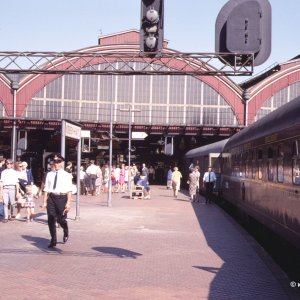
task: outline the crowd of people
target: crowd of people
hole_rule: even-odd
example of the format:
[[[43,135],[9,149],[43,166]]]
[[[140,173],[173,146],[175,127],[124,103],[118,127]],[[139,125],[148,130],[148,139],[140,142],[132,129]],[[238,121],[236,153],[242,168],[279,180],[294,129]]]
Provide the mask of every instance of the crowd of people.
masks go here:
[[[90,160],[88,164],[80,166],[79,177],[80,175],[80,194],[96,196],[108,192],[110,179],[113,193],[124,193],[129,190],[129,184],[133,186],[138,185],[143,186],[145,191],[145,198],[150,198],[150,188],[149,183],[153,183],[155,179],[155,168],[152,166],[147,167],[145,163],[140,166],[140,170],[134,163],[130,167],[124,163],[113,165],[110,172],[108,164],[98,165],[94,160]],[[34,179],[26,161],[19,161],[15,163],[10,159],[2,159],[0,162],[0,188],[4,204],[4,222],[6,222],[14,216],[13,212],[16,207],[16,219],[20,218],[20,211],[21,207],[25,207],[29,210],[27,215],[29,223],[33,219],[34,211],[34,201],[28,201],[27,198],[37,197],[42,195],[44,188],[47,172],[45,172],[39,191],[37,192],[37,188],[34,184]],[[200,173],[199,166],[191,166],[187,182],[189,186],[189,194],[191,202],[199,202],[198,194],[201,188],[205,191],[206,203],[210,203],[212,198],[213,190],[216,180],[216,176],[210,166],[203,176],[203,182],[201,187],[200,182]],[[167,172],[167,188],[173,190],[174,196],[177,199],[183,177],[177,166],[173,168],[170,166]],[[73,188],[72,193],[74,193],[74,187],[76,183],[77,169],[70,160],[65,165],[65,171],[70,174],[73,182]],[[51,171],[54,167],[53,160],[48,161],[47,171]]]
[[[150,170],[146,167],[145,163],[143,163],[140,170],[138,168],[135,164],[129,167],[123,163],[119,165],[113,165],[110,173],[108,164],[103,164],[102,167],[96,164],[92,159],[87,167],[81,166],[80,171],[80,195],[89,195],[96,196],[104,192],[108,192],[109,185],[109,181],[111,180],[112,190],[113,193],[124,193],[129,190],[129,183],[132,187],[135,185],[143,185],[146,193],[145,197],[150,198],[150,189],[149,185],[150,177]]]
[[[58,223],[64,232],[63,239],[64,244],[68,241],[69,233],[67,219],[67,214],[70,209],[72,193],[76,193],[73,188],[77,171],[70,160],[63,168],[64,159],[61,155],[55,154],[48,161],[47,170],[43,177],[41,185],[39,188],[34,184],[34,179],[26,161],[19,161],[15,162],[11,159],[0,159],[0,199],[3,203],[3,212],[0,212],[4,217],[2,222],[6,223],[11,220],[20,218],[20,212],[22,207],[26,209],[27,213],[27,222],[32,222],[34,218],[36,199],[42,195],[44,203],[40,206],[47,209],[49,231],[51,236],[49,248],[55,247],[57,242],[56,229]],[[133,164],[130,166],[123,164],[112,165],[111,171],[107,163],[100,166],[92,159],[87,166],[80,166],[79,177],[80,175],[80,195],[87,195],[96,196],[102,193],[108,192],[109,182],[111,183],[113,193],[124,193],[129,190],[129,184],[133,189],[136,185],[142,187],[143,195],[143,199],[150,199],[150,190],[149,182],[153,181],[155,177],[155,169],[151,166],[148,168],[144,162],[140,167]],[[200,198],[196,195],[200,192],[200,173],[199,166],[192,166],[188,176],[189,194],[191,202],[198,202]],[[176,165],[173,169],[170,167],[167,173],[167,188],[173,190],[174,197],[178,198],[178,193],[181,187],[181,183],[183,176]],[[203,177],[203,188],[205,192],[206,204],[211,203],[213,193],[213,189],[216,182],[216,176],[211,167],[209,166]],[[13,213],[16,208],[16,214]]]
[[[10,159],[2,159],[0,162],[0,199],[3,199],[3,213],[4,217],[3,221],[5,224],[8,220],[17,219],[21,218],[20,213],[22,207],[25,207],[27,211],[27,221],[29,222],[33,220],[34,211],[35,205],[33,197],[34,197],[34,193],[37,193],[37,187],[33,185],[33,176],[31,170],[27,168],[28,166],[27,162],[23,161],[14,162]],[[16,209],[16,215],[14,215],[14,209]]]
[[[12,159],[0,159],[0,202],[3,198],[3,213],[4,217],[3,222],[5,223],[10,220],[19,219],[21,208],[27,208],[27,221],[30,222],[34,219],[35,198],[41,197],[44,193],[46,189],[46,182],[47,174],[55,170],[55,163],[52,155],[48,160],[47,170],[44,174],[39,187],[36,187],[32,173],[28,166],[27,162],[23,161],[12,162]],[[124,193],[129,190],[129,183],[133,188],[136,184],[144,187],[144,199],[150,199],[150,189],[149,182],[153,182],[155,178],[155,169],[151,166],[148,168],[144,162],[140,167],[134,164],[130,167],[124,164],[124,163],[113,165],[111,171],[106,163],[101,166],[96,163],[95,160],[90,160],[88,164],[80,166],[79,174],[80,178],[80,194],[95,196],[108,192],[110,179],[113,193]],[[72,193],[76,194],[76,183],[77,169],[71,161],[66,161],[64,171],[69,174],[72,184]]]

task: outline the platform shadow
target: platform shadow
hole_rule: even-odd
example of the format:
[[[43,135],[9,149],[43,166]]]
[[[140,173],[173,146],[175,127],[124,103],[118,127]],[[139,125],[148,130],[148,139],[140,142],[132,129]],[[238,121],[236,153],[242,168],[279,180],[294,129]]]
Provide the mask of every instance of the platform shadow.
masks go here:
[[[45,238],[33,236],[27,235],[22,235],[22,239],[23,238],[28,241],[32,243],[31,244],[42,251],[55,251],[59,252],[62,251],[56,248],[48,248],[49,241],[50,240]]]
[[[112,256],[116,256],[120,258],[130,258],[135,259],[143,254],[139,253],[129,250],[123,248],[111,247],[92,247],[93,250],[100,252],[104,254],[108,254]]]
[[[197,266],[192,266],[195,268],[206,271],[212,273],[217,274],[220,270],[220,268],[209,267]]]

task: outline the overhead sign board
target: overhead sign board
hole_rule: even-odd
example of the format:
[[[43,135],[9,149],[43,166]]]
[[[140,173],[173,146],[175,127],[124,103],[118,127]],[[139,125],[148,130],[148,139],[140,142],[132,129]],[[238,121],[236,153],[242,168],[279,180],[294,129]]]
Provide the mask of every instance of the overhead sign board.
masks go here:
[[[70,123],[66,121],[65,122],[65,136],[71,138],[78,140],[80,140],[81,136],[81,127],[74,124]]]
[[[103,145],[99,145],[98,144],[97,149],[102,150],[108,150],[109,148],[109,146]]]
[[[148,135],[146,132],[132,132],[132,139],[145,139]]]
[[[81,130],[81,138],[90,138],[91,136],[90,131],[88,130]]]
[[[174,150],[173,137],[171,136],[166,136],[165,139],[165,144],[164,142],[165,146],[164,151],[165,155],[167,155],[172,156],[174,152]]]

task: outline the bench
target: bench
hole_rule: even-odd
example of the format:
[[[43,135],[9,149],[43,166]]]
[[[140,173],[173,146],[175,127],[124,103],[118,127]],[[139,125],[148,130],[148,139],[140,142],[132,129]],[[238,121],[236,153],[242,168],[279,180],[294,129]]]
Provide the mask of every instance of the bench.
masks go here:
[[[137,186],[133,186],[131,190],[131,199],[138,198],[144,199],[144,187],[142,186],[135,185]]]

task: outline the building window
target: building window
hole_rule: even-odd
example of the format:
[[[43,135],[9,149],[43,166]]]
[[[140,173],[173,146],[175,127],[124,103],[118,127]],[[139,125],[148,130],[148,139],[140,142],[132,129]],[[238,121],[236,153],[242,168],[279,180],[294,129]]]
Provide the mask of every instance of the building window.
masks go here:
[[[300,95],[300,81],[297,81],[290,85],[290,98],[291,100],[295,98]]]
[[[64,96],[63,94],[64,99],[75,100],[79,100],[81,96],[80,93],[80,76],[78,75],[73,74],[71,75],[65,75],[64,78],[64,82],[65,86],[64,91]]]
[[[204,107],[203,110],[203,124],[208,125],[213,125],[218,123],[218,109],[213,107]]]

